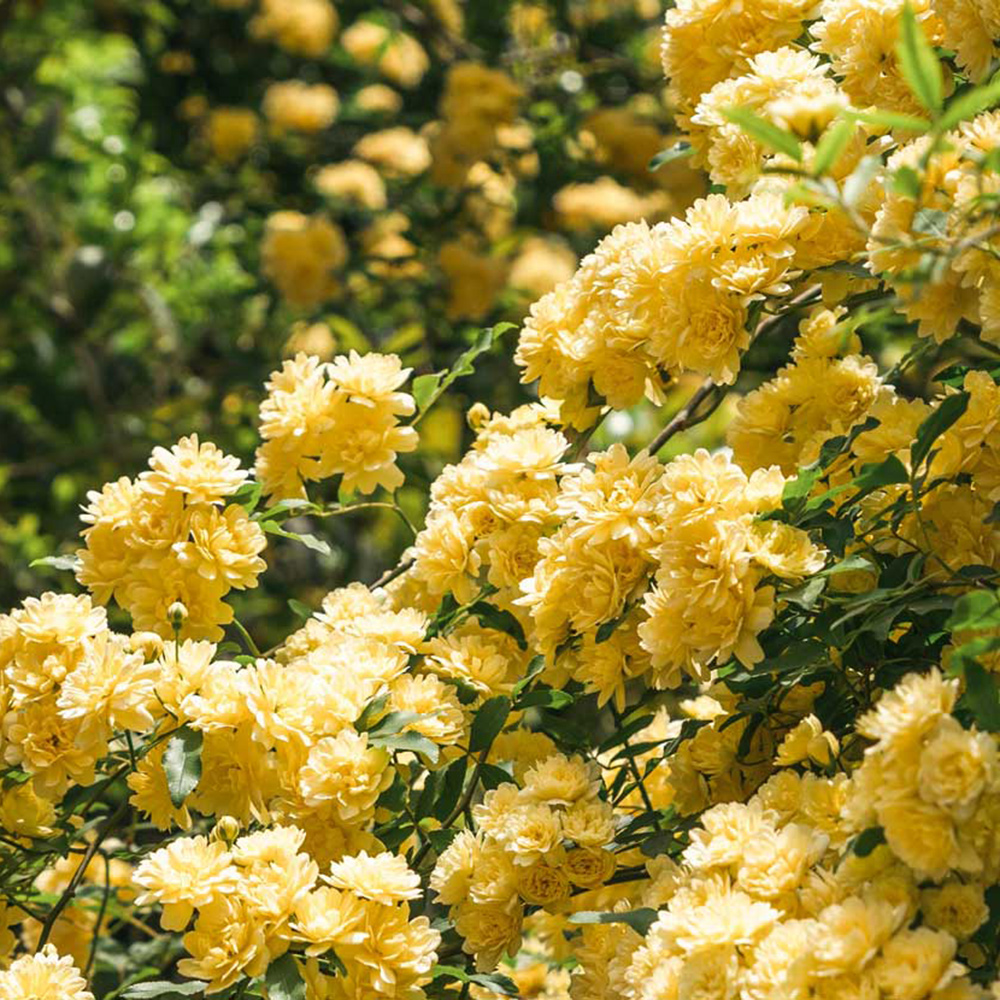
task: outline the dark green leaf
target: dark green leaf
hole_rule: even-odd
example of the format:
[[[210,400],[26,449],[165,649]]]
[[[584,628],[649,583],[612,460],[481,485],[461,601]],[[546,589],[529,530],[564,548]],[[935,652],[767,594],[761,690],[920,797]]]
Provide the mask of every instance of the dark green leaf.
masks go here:
[[[851,845],[854,853],[861,858],[869,856],[875,849],[886,841],[884,831],[882,827],[877,826],[868,828],[865,830],[854,839]]]
[[[516,703],[515,708],[521,710],[532,707],[544,707],[558,710],[572,704],[575,699],[570,693],[560,690],[548,688],[538,688],[526,694]]]
[[[516,699],[525,688],[544,670],[545,662],[544,657],[540,655],[536,655],[529,663],[528,670],[524,677],[519,680],[515,685],[513,691],[513,697]]]
[[[483,762],[479,767],[479,779],[480,783],[484,789],[490,790],[512,781],[512,776],[505,770],[501,767]]]
[[[286,952],[283,956],[272,962],[267,968],[264,980],[269,1000],[305,1000],[306,992],[306,986],[292,953]]]
[[[511,710],[511,700],[505,696],[496,696],[484,702],[476,713],[471,726],[469,748],[471,752],[478,752],[488,749],[505,724]]]
[[[768,148],[785,154],[798,162],[802,161],[802,146],[795,136],[756,114],[752,109],[743,107],[724,110],[723,114],[730,121],[740,126],[746,134]]]
[[[493,992],[504,996],[517,997],[521,995],[516,984],[509,977],[497,972],[492,973],[474,973],[469,976],[469,981]]]
[[[1000,692],[993,674],[976,661],[968,661],[963,664],[966,689],[960,704],[969,709],[980,728],[989,732],[1000,732]]]
[[[957,421],[966,411],[970,398],[968,393],[960,392],[946,397],[923,422],[917,430],[915,441],[911,446],[911,464],[914,471],[918,470],[929,453],[935,441]]]
[[[513,637],[521,649],[527,649],[527,644],[522,626],[516,617],[509,611],[498,608],[484,600],[480,600],[471,605],[468,610],[469,614],[477,618],[483,626],[501,631]]]
[[[925,108],[936,114],[942,107],[944,92],[944,83],[940,62],[917,20],[912,8],[908,2],[904,7],[900,28],[900,38],[896,48],[896,52],[901,72],[911,90]]]
[[[184,725],[168,739],[162,761],[169,793],[172,803],[176,808],[180,808],[189,794],[196,788],[202,773],[201,753],[203,741],[203,733]]]
[[[466,776],[468,759],[464,756],[457,759],[447,766],[444,772],[440,793],[433,809],[433,813],[436,818],[442,821],[449,816],[457,804],[462,793]]]

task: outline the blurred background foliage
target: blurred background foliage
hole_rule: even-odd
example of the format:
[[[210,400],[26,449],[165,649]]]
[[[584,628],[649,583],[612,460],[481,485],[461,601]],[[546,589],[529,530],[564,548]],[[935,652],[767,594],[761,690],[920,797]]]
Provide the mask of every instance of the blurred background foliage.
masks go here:
[[[252,463],[257,408],[267,374],[299,349],[326,357],[353,349],[397,352],[420,373],[445,368],[484,325],[521,318],[533,300],[572,272],[579,257],[617,222],[670,217],[703,191],[703,182],[680,161],[650,173],[648,160],[672,141],[658,58],[661,0],[555,0],[547,3],[410,0],[382,5],[324,0],[8,0],[0,5],[0,603],[8,607],[26,593],[73,586],[69,574],[31,561],[75,548],[79,506],[89,489],[143,468],[152,448],[194,431]],[[326,557],[280,541],[269,548],[268,588],[254,592],[248,612],[276,634],[289,624],[285,598],[377,576],[409,541],[399,519],[377,510],[324,523],[334,554]],[[514,334],[421,423],[422,451],[410,460],[400,502],[419,522],[427,482],[464,447],[464,407],[477,398],[505,410],[529,398],[510,360]],[[619,437],[655,417],[640,413],[611,427]]]

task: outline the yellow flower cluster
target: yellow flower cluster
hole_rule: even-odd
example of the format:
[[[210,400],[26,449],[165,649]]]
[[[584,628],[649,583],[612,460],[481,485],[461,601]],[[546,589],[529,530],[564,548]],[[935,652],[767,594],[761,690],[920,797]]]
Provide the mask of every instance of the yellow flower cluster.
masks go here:
[[[337,11],[329,0],[262,0],[260,9],[250,22],[249,29],[251,35],[256,38],[273,40],[283,49],[291,54],[312,57],[322,56],[329,48],[338,27]]]
[[[24,955],[14,961],[7,969],[0,971],[0,999],[5,1000],[94,1000],[93,994],[88,990],[85,981],[69,957],[60,957],[52,945],[48,943],[41,951],[31,955]]]
[[[395,355],[369,354],[362,356],[353,351],[349,356],[339,356],[327,363],[301,353],[274,372],[266,385],[269,395],[260,408],[260,432],[263,442],[256,454],[255,471],[265,493],[278,499],[305,496],[305,483],[340,475],[343,490],[370,493],[380,487],[393,491],[401,485],[404,477],[395,463],[398,454],[413,451],[417,446],[417,432],[411,427],[399,425],[399,417],[412,415],[415,408],[412,396],[399,390],[410,374]]]
[[[387,79],[400,86],[409,89],[418,85],[430,66],[430,61],[425,51],[418,41],[411,36],[373,20],[360,19],[344,31],[340,40],[341,44],[351,57],[364,66],[370,66]]]
[[[240,837],[232,843],[200,836],[179,839],[147,856],[136,870],[135,881],[143,890],[136,903],[162,905],[161,925],[169,931],[185,930],[196,913],[193,927],[182,938],[189,955],[177,967],[184,976],[207,981],[206,994],[221,992],[244,975],[260,975],[295,942],[306,945],[301,967],[314,995],[324,996],[334,986],[346,996],[404,997],[428,979],[441,937],[424,916],[410,919],[406,902],[418,893],[419,880],[400,857],[385,852],[371,857],[364,852],[343,858],[322,875],[316,861],[302,850],[305,834],[293,826],[277,826]],[[332,951],[347,972],[339,981],[321,971],[319,959]]]
[[[269,216],[261,249],[262,270],[289,303],[301,309],[313,308],[329,298],[338,287],[334,273],[344,265],[348,257],[347,245],[342,230],[323,215],[307,216],[299,212],[283,210]]]
[[[436,182],[453,186],[461,186],[473,164],[488,157],[498,145],[498,129],[512,122],[523,93],[513,80],[504,73],[473,62],[458,62],[449,67],[440,107],[443,122],[432,144],[434,160],[432,176]]]
[[[800,332],[793,347],[791,363],[739,401],[737,413],[727,432],[734,459],[748,474],[775,463],[786,476],[793,476],[799,467],[815,462],[824,443],[834,436],[845,434],[871,412],[881,413],[898,401],[892,387],[884,384],[873,361],[859,353],[860,341],[843,320],[844,310],[815,307],[800,324]],[[909,447],[912,432],[900,446]],[[915,431],[920,419],[908,430]]]
[[[264,96],[262,111],[276,133],[298,132],[309,134],[320,132],[329,127],[336,118],[339,111],[339,99],[335,90],[327,84],[307,84],[297,79],[270,84]]]
[[[488,582],[501,590],[497,602],[505,606],[520,596],[518,585],[530,574],[538,555],[538,543],[546,527],[555,523],[553,504],[558,491],[557,479],[569,441],[550,425],[552,413],[540,404],[521,407],[508,416],[483,414],[476,442],[458,465],[448,466],[431,486],[431,502],[424,529],[418,535],[414,548],[415,563],[410,575],[435,600],[450,592],[460,602],[470,601],[479,589],[479,576],[485,566]]]
[[[820,571],[825,563],[825,552],[814,544],[804,531],[776,521],[758,521],[757,517],[778,507],[785,480],[776,466],[758,470],[748,477],[728,456],[701,451],[677,459],[666,468],[663,485],[664,499],[660,510],[662,538],[655,587],[643,598],[647,618],[637,629],[642,644],[650,653],[656,687],[676,687],[684,671],[704,678],[712,662],[724,662],[732,656],[748,667],[764,658],[756,636],[774,617],[775,588],[765,578],[796,581]]]
[[[747,108],[779,127],[789,130],[804,140],[816,139],[849,103],[817,56],[804,50],[787,47],[774,51],[764,52],[752,58],[746,74],[721,81],[703,95],[691,117],[688,137],[699,153],[699,162],[707,168],[713,182],[724,185],[730,198],[747,194],[760,175],[763,162],[769,150],[746,135],[740,126],[728,120],[726,113],[735,108]]]
[[[832,70],[841,81],[843,89],[858,107],[876,106],[902,112],[920,114],[923,109],[908,85],[900,64],[897,48],[904,9],[909,6],[931,44],[942,42],[942,22],[936,14],[934,0],[920,0],[910,3],[905,0],[823,0],[819,5],[820,20],[808,27],[818,50],[829,57]]]
[[[266,545],[265,535],[239,505],[225,502],[243,483],[249,473],[239,467],[239,461],[192,434],[168,450],[159,446],[153,451],[148,470],[133,481],[124,477],[89,495],[83,515],[85,548],[78,551],[80,565],[76,577],[104,604],[113,599],[131,615],[134,629],[172,635],[170,607],[177,602],[183,605],[183,634],[197,638],[220,638],[221,626],[232,620],[232,609],[222,600],[231,589],[253,588],[266,565],[259,555]]]
[[[127,637],[109,631],[104,608],[94,608],[89,597],[47,593],[40,598],[27,598],[21,607],[0,618],[0,667],[3,679],[3,717],[4,759],[33,777],[32,786],[20,802],[4,799],[12,820],[36,812],[35,821],[23,823],[25,833],[38,835],[45,816],[45,808],[36,804],[33,792],[51,801],[59,800],[71,784],[88,785],[94,781],[95,763],[107,754],[111,733],[127,729],[141,733],[151,728],[155,666],[147,664],[143,649]]]
[[[737,996],[766,1000],[795,996],[977,999],[987,996],[967,979],[969,970],[955,959],[958,950],[988,918],[983,889],[997,878],[998,853],[994,835],[998,778],[996,737],[963,728],[952,715],[957,687],[935,672],[907,676],[858,722],[858,732],[876,741],[853,776],[821,777],[788,769],[778,771],[746,801],[724,801],[703,813],[678,864],[662,856],[646,862],[647,878],[616,905],[654,907],[659,914],[644,938],[624,925],[585,926],[575,952],[579,963],[571,989],[573,999]],[[878,813],[888,843],[862,855],[851,852],[852,838],[868,828]],[[794,735],[813,727],[801,724],[785,738],[785,745],[803,739]]]
[[[600,786],[599,771],[581,758],[555,754],[540,760],[524,774],[522,786],[507,782],[488,792],[472,813],[478,832],[463,831],[440,856],[429,881],[438,901],[448,906],[466,952],[474,956],[479,971],[493,970],[504,954],[514,956],[521,945],[525,904],[555,911],[564,910],[574,887],[591,890],[604,884],[616,871],[615,855],[606,849],[614,839],[613,809],[598,797]]]
[[[215,157],[223,163],[230,164],[240,159],[254,144],[258,137],[260,125],[257,114],[250,109],[231,107],[219,107],[211,111],[205,125],[205,137]]]
[[[997,244],[992,228],[992,213],[983,207],[996,191],[996,174],[982,174],[980,160],[1000,143],[1000,112],[989,112],[967,122],[944,138],[945,148],[933,156],[917,182],[920,190],[902,190],[888,181],[895,173],[908,170],[914,175],[928,151],[930,139],[921,138],[895,151],[887,163],[886,193],[878,207],[868,244],[871,271],[885,278],[903,300],[906,317],[918,323],[919,333],[942,342],[953,335],[963,318],[979,324],[983,341],[1000,345],[1000,274],[995,257]],[[914,285],[912,276],[926,254],[936,250],[946,251],[942,266],[935,269],[926,282]]]
[[[736,204],[717,194],[694,203],[684,219],[650,226],[644,222],[618,226],[582,263],[573,278],[536,302],[524,326],[515,356],[525,382],[539,380],[539,393],[562,401],[561,420],[574,427],[587,427],[596,417],[601,400],[616,409],[632,406],[646,395],[655,401],[661,399],[665,376],[692,371],[731,385],[740,369],[740,354],[750,344],[747,322],[749,305],[767,295],[786,295],[795,272],[797,245],[811,221],[806,209],[787,205],[778,193],[760,193]]]

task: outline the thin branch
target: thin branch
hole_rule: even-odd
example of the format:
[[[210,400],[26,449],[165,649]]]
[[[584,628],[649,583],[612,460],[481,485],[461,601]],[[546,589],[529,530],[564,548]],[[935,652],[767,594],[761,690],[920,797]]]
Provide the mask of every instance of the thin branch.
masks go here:
[[[90,862],[100,849],[103,842],[128,809],[130,804],[126,798],[109,817],[91,843],[62,894],[50,911],[43,925],[35,950],[36,955],[41,952],[48,940],[58,918],[73,898],[84,876]]]

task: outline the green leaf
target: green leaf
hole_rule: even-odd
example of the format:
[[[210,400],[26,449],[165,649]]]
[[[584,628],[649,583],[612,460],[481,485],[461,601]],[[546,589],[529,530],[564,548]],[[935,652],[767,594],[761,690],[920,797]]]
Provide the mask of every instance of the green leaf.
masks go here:
[[[904,7],[901,22],[900,38],[895,49],[901,72],[912,92],[926,109],[936,114],[941,110],[944,93],[944,82],[939,59],[924,34],[911,6],[908,2]]]
[[[312,610],[302,602],[292,598],[287,601],[288,606],[292,612],[302,620],[307,620],[311,618],[313,614]]]
[[[503,632],[515,639],[518,645],[522,650],[527,649],[527,643],[521,623],[511,612],[497,607],[484,600],[480,600],[472,604],[468,609],[468,613],[478,619],[483,626]]]
[[[517,997],[521,995],[514,981],[501,973],[496,972],[492,973],[477,973],[469,975],[469,981],[493,992],[504,996]]]
[[[412,383],[412,394],[419,412],[424,411],[433,400],[445,373],[440,372],[417,376]]]
[[[33,568],[41,566],[49,567],[57,570],[75,572],[80,568],[81,560],[76,555],[63,555],[61,556],[48,556],[35,559],[30,562],[28,567]]]
[[[422,734],[412,731],[391,734],[376,734],[368,736],[370,745],[383,748],[391,752],[402,751],[409,751],[423,755],[432,763],[436,763],[440,752],[438,746]]]
[[[500,973],[470,973],[458,966],[444,965],[435,965],[431,972],[432,979],[445,978],[451,978],[463,983],[473,983],[501,995],[515,997],[520,996],[517,986],[510,978]]]
[[[871,109],[862,111],[849,111],[849,115],[853,120],[887,128],[922,133],[928,131],[931,127],[931,122],[923,118],[879,109]]]
[[[544,707],[554,709],[559,709],[565,707],[574,702],[574,697],[566,691],[548,688],[537,688],[523,696],[516,704],[516,709],[521,710],[531,707]]]
[[[1000,690],[993,675],[976,661],[967,661],[963,664],[966,689],[960,704],[969,709],[980,728],[989,732],[1000,732]]]
[[[207,984],[199,981],[189,981],[181,983],[175,983],[167,981],[146,981],[129,986],[119,995],[124,1000],[158,1000],[164,998],[193,996],[202,995]]]
[[[948,237],[947,231],[948,217],[947,213],[939,209],[925,208],[918,209],[914,216],[912,222],[912,229],[920,234],[942,238]]]
[[[829,656],[829,650],[825,644],[816,640],[803,640],[785,649],[776,657],[772,659],[766,659],[760,668],[776,674],[786,673],[828,660]]]
[[[306,992],[306,986],[294,957],[289,951],[282,956],[269,964],[264,980],[269,1000],[305,1000]]]
[[[1000,102],[1000,77],[996,77],[988,83],[966,91],[955,97],[949,102],[937,124],[938,129],[945,131],[952,129],[963,121],[970,119]]]
[[[879,463],[866,464],[854,479],[852,485],[866,493],[885,486],[904,483],[908,482],[908,473],[905,467],[898,457],[894,453]]]
[[[450,815],[458,802],[464,787],[467,770],[468,758],[463,756],[454,761],[445,768],[439,795],[433,807],[433,815],[442,822]]]
[[[511,710],[512,704],[509,698],[501,695],[488,699],[478,710],[473,720],[470,732],[469,750],[474,753],[488,749],[505,724]]]
[[[482,763],[479,768],[479,779],[480,783],[485,790],[491,790],[498,787],[503,784],[509,783],[513,780],[511,774],[499,766],[486,763]]]
[[[658,912],[654,909],[646,907],[621,913],[615,912],[581,911],[571,914],[568,919],[571,923],[586,924],[626,923],[641,935],[645,936],[649,928],[658,918]]]
[[[951,632],[1000,627],[1000,595],[993,591],[983,590],[974,590],[959,597],[945,626]]]
[[[544,657],[540,655],[536,655],[529,663],[527,673],[515,685],[512,693],[515,700],[527,686],[544,670],[545,664]]]
[[[380,719],[369,729],[369,737],[394,735],[413,723],[426,717],[420,713],[409,711],[394,711],[387,714]]]
[[[835,564],[821,571],[822,576],[831,576],[846,572],[850,572],[860,570],[874,571],[876,568],[868,558],[858,554],[854,554],[847,557]]]
[[[922,423],[917,431],[915,440],[910,449],[912,469],[916,472],[928,455],[935,441],[957,421],[966,411],[970,398],[968,393],[960,392],[946,397]]]
[[[814,606],[825,588],[827,582],[825,578],[816,576],[797,587],[780,593],[780,600],[794,604],[808,610]]]
[[[904,196],[915,199],[920,195],[921,183],[920,175],[912,167],[904,166],[898,168],[890,175],[889,180],[893,191]]]
[[[497,340],[509,331],[516,329],[516,325],[509,322],[501,322],[488,329],[481,330],[473,344],[457,358],[450,370],[429,375],[419,376],[413,383],[415,402],[419,390],[423,405],[418,405],[417,420],[425,413],[450,385],[460,378],[471,374],[475,371],[474,362],[480,355],[490,350]]]
[[[284,519],[289,516],[296,516],[314,511],[319,509],[315,503],[303,498],[292,498],[282,500],[254,514],[252,519],[259,522],[264,526],[264,522],[279,519]]]
[[[843,183],[842,194],[843,201],[850,207],[855,207],[866,193],[871,183],[882,168],[882,163],[879,157],[874,155],[866,155],[860,160],[855,168]]]
[[[693,147],[687,142],[681,141],[673,146],[661,151],[651,159],[647,169],[653,173],[668,163],[672,161],[690,156],[694,153]]]
[[[598,644],[607,641],[616,630],[624,621],[628,614],[628,608],[624,613],[612,619],[601,624],[597,630],[595,640]]]
[[[823,175],[833,167],[840,157],[856,129],[856,123],[846,118],[840,118],[827,129],[816,145],[813,166],[813,175],[818,176]]]
[[[858,835],[853,841],[851,845],[853,852],[858,856],[863,858],[869,856],[877,847],[886,842],[886,840],[883,828],[878,826],[868,828]]]
[[[202,732],[185,725],[176,731],[168,740],[162,759],[168,790],[172,804],[178,809],[182,806],[186,798],[196,787],[200,779],[202,771],[201,755],[203,740]]]
[[[330,546],[326,541],[311,534],[297,533],[289,531],[273,520],[265,520],[261,522],[262,529],[267,533],[294,540],[299,542],[308,548],[324,555],[330,555],[332,551]]]
[[[243,483],[237,491],[228,498],[230,502],[238,504],[244,508],[245,512],[249,515],[255,510],[260,500],[262,493],[262,484],[252,480]]]
[[[766,147],[785,154],[800,163],[802,159],[802,147],[795,136],[759,116],[748,107],[725,109],[722,114],[730,121],[740,126],[745,133]]]
[[[388,694],[384,694],[375,698],[365,706],[355,723],[355,727],[360,733],[372,727],[374,721],[384,710],[388,700]]]

